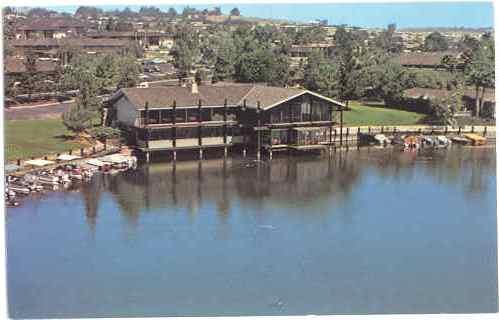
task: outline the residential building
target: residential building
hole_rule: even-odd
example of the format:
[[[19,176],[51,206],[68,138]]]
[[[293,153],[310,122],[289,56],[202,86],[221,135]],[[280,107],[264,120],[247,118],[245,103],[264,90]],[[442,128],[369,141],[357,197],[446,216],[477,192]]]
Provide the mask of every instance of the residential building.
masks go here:
[[[127,88],[119,90],[109,101],[109,114],[113,124],[119,126],[129,132],[130,143],[147,154],[154,151],[200,150],[201,155],[204,148],[225,148],[239,146],[245,150],[249,148],[256,149],[258,156],[261,150],[310,149],[322,149],[332,144],[333,129],[338,123],[336,116],[343,105],[337,101],[307,90],[246,84],[218,85],[198,85],[194,83],[189,86],[137,88]]]

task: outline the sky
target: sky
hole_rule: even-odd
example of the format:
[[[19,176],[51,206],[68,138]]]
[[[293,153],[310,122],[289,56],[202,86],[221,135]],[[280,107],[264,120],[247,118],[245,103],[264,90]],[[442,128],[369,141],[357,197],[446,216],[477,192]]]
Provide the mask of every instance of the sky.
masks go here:
[[[279,3],[267,4],[224,4],[220,5],[223,13],[228,13],[233,7],[237,6],[243,16],[266,18],[285,19],[294,21],[307,22],[317,19],[327,19],[329,23],[335,25],[344,24],[352,26],[375,28],[385,27],[391,23],[395,23],[397,28],[420,27],[467,27],[476,28],[493,26],[493,9],[492,2],[443,2],[395,3],[346,3],[286,4]],[[49,6],[48,8],[59,11],[74,12],[78,6]],[[212,3],[205,5],[190,5],[196,9],[213,8],[217,4]],[[100,7],[104,9],[123,9],[127,5],[109,5]],[[172,5],[164,4],[165,5],[150,3],[166,11]],[[184,5],[173,5],[177,11],[181,12]],[[131,10],[138,10],[141,5],[130,5]]]

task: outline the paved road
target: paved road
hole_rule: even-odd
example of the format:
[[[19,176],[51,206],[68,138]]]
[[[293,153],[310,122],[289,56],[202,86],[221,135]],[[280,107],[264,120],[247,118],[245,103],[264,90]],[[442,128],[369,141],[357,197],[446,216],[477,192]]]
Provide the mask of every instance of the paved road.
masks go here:
[[[73,102],[69,101],[70,102],[48,104],[42,105],[32,106],[12,107],[4,109],[4,116],[5,120],[21,120],[38,119],[59,118],[63,112],[69,108]]]

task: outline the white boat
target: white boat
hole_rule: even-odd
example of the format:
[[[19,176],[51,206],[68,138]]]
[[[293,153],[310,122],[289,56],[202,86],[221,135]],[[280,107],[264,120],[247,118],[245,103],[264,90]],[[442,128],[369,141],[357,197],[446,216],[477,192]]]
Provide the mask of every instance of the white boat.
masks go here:
[[[451,144],[451,140],[446,137],[447,136],[440,135],[436,137],[437,143],[438,146],[443,147],[447,147]]]
[[[383,145],[387,145],[391,143],[390,139],[389,139],[383,134],[376,134],[375,136],[374,134],[374,139],[378,144]]]

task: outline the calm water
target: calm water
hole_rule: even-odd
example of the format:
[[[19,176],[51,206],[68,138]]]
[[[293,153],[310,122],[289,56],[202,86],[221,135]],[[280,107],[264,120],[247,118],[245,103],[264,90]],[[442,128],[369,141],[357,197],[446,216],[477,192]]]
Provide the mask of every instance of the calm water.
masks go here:
[[[174,171],[171,164],[157,163],[123,175],[97,177],[80,192],[50,193],[7,211],[8,287],[9,310],[12,317],[170,316],[185,315],[253,315],[493,312],[497,310],[496,171],[495,149],[456,148],[426,154],[406,153],[375,149],[337,153],[332,157],[280,158],[258,168],[243,168],[237,159],[178,163]]]

